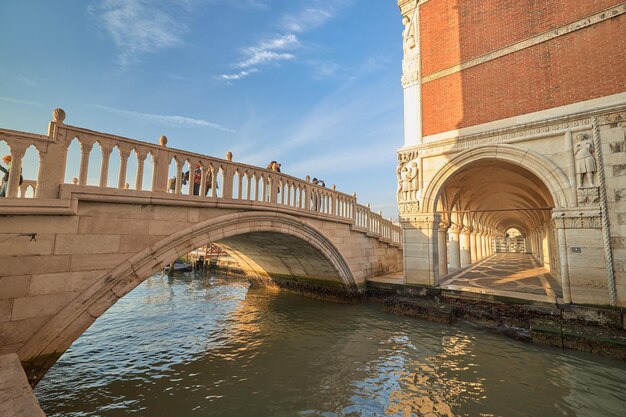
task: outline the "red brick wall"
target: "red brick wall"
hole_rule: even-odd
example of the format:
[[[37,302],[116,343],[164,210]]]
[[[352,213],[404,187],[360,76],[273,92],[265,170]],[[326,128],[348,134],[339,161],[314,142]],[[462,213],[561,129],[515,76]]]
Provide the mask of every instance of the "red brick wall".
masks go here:
[[[423,134],[427,135],[469,126],[626,91],[626,48],[621,47],[620,39],[626,39],[626,16],[621,16],[604,22],[424,84],[422,90]],[[427,76],[433,73],[589,15],[620,3],[622,0],[432,0],[422,5],[420,13],[422,64],[422,75]]]
[[[420,26],[422,62],[422,74],[427,75],[442,70],[555,28],[580,19],[618,4],[624,0],[431,0],[420,7]]]

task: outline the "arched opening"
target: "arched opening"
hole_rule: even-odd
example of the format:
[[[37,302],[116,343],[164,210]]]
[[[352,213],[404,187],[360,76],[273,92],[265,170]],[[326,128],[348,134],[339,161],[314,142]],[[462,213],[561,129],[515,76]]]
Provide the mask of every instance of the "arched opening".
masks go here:
[[[207,220],[172,235],[154,244],[147,240],[141,245],[144,249],[98,279],[55,316],[19,349],[18,354],[32,382],[38,381],[62,353],[104,312],[143,281],[180,256],[209,243],[215,243],[225,248],[237,260],[248,276],[255,279],[298,290],[314,285],[326,289],[328,295],[341,294],[347,298],[360,296],[362,289],[357,284],[347,261],[331,241],[321,232],[304,221],[289,215],[260,212],[247,212],[230,214]]]
[[[499,291],[539,294],[552,297],[562,295],[558,284],[559,266],[555,228],[552,212],[556,205],[554,197],[546,184],[534,173],[522,166],[505,160],[493,158],[481,158],[463,165],[446,178],[435,197],[434,204],[443,220],[444,227],[440,237],[447,246],[439,245],[440,286],[449,286],[488,289]]]

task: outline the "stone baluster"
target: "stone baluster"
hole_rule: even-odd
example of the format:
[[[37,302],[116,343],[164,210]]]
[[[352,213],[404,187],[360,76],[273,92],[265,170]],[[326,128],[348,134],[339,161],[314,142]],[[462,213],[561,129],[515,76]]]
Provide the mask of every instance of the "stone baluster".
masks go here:
[[[137,158],[137,163],[136,180],[135,189],[139,191],[141,191],[143,187],[143,183],[144,163],[148,155],[141,153],[140,154],[137,150],[136,154]]]
[[[278,190],[279,178],[274,174],[268,174],[267,183],[269,187],[269,202],[276,204],[278,200],[278,195],[277,194]]]
[[[125,189],[126,179],[128,160],[130,156],[130,149],[120,147],[119,149],[120,159],[120,163],[118,179],[118,189]]]
[[[80,140],[81,157],[79,173],[79,185],[87,185],[88,177],[88,172],[90,153],[93,147],[94,142],[84,141],[86,140]]]
[[[15,144],[11,146],[11,155],[12,159],[8,182],[6,192],[6,197],[15,198],[18,196],[19,186],[19,179],[21,174],[22,160],[26,150],[26,146],[23,144],[19,145]]]
[[[152,152],[154,153],[150,153],[153,166],[151,184],[151,191],[153,192],[158,190],[158,181],[159,165],[159,159],[156,153]],[[168,191],[166,190],[159,190],[160,191]]]
[[[247,179],[246,194],[246,200],[251,200],[252,182],[252,177],[253,176],[246,172],[245,174]]]
[[[218,190],[217,189],[218,183],[218,179],[219,171],[220,173],[219,166],[216,170],[214,165],[210,165],[210,169],[212,174],[211,177],[211,197],[216,198],[217,198],[217,194]]]
[[[242,188],[243,184],[243,175],[241,172],[237,171],[237,175],[238,177],[237,181],[238,187],[238,192],[237,197],[240,201],[242,198],[243,192]]]
[[[222,174],[222,185],[221,198],[226,198],[231,199],[233,195],[233,176],[234,166],[231,164],[226,164],[223,166],[221,166]]]
[[[254,172],[253,176],[254,184],[253,188],[254,194],[253,200],[255,201],[259,201],[260,187],[260,178],[257,172]]]
[[[186,160],[176,160],[176,179],[175,190],[175,194],[181,194],[182,190],[182,178],[185,161]]]
[[[188,190],[188,194],[186,194],[190,196],[194,195],[195,179],[195,172],[196,162],[198,161],[189,161],[189,169]],[[200,194],[200,189],[198,189],[198,193]]]
[[[99,187],[103,188],[107,188],[109,166],[109,162],[111,154],[113,147],[112,145],[106,145],[101,143],[101,147],[102,159],[99,183]]]
[[[207,181],[207,170],[211,168],[209,167],[208,167],[204,164],[202,162],[200,167],[201,173],[201,178],[199,191],[199,195],[204,196],[206,195],[207,187],[208,186]]]

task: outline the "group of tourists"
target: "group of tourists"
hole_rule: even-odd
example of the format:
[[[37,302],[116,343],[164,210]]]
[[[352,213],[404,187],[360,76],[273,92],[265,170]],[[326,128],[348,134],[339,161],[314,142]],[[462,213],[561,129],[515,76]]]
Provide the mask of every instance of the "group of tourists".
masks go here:
[[[193,184],[193,195],[200,195],[200,189],[202,182],[202,170],[201,165],[199,162],[194,169]],[[207,195],[212,188],[213,176],[211,169],[207,169],[205,174],[206,180],[206,188],[204,194]],[[172,177],[168,179],[168,192],[174,193],[176,189],[176,177]],[[182,174],[181,181],[181,185],[186,185],[189,181],[191,172],[187,171]],[[216,189],[220,188],[216,183]]]

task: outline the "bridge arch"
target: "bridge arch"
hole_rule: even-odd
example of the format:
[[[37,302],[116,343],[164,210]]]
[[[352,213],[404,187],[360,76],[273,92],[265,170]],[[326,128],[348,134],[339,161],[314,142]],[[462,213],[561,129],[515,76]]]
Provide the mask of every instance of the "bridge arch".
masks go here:
[[[338,286],[349,295],[359,295],[363,289],[357,283],[349,264],[340,251],[323,232],[305,221],[290,215],[276,212],[253,211],[227,214],[197,223],[145,248],[113,269],[80,294],[27,341],[17,352],[32,383],[36,383],[77,338],[101,315],[122,297],[174,259],[210,242],[224,243],[237,254],[236,258],[247,264],[248,271],[259,276],[263,275],[263,261],[246,256],[245,249],[237,248],[242,236],[281,236],[284,244],[301,244],[301,251],[312,258],[309,267],[320,268],[322,276],[315,277],[331,281],[334,275]],[[289,261],[278,256],[276,260],[289,270]]]

